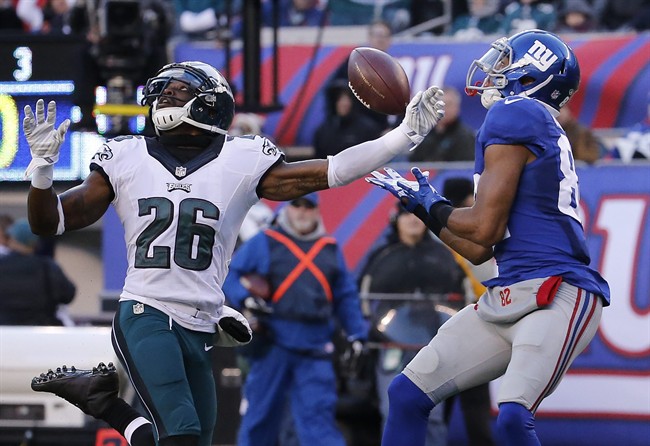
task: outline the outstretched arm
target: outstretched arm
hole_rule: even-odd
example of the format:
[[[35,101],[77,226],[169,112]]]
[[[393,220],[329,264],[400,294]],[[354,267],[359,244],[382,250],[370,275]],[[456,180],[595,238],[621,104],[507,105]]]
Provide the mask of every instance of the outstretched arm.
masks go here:
[[[516,196],[519,178],[526,164],[531,162],[536,158],[525,146],[513,145],[490,145],[485,152],[485,168],[481,176],[476,196],[475,204],[471,207],[454,209],[446,198],[442,197],[428,182],[428,175],[415,168],[411,169],[418,182],[408,181],[392,170],[386,169],[388,176],[378,173],[373,173],[373,178],[367,178],[368,181],[387,190],[405,203],[406,207],[416,214],[454,250],[474,263],[481,263],[491,255],[493,245],[502,240],[505,234],[511,206]]]
[[[404,198],[413,203],[412,208],[419,204],[443,228],[447,228],[451,233],[485,247],[490,247],[502,240],[505,234],[511,206],[517,194],[519,178],[526,164],[533,161],[535,157],[525,146],[513,145],[494,145],[487,147],[484,158],[485,164],[476,193],[475,202],[472,207],[454,209],[446,198],[440,195],[436,189],[428,183],[428,176],[416,167],[411,169],[417,181],[406,181],[403,177],[382,179],[380,174],[366,180],[390,191],[395,195]]]
[[[356,145],[324,160],[311,160],[293,163],[281,163],[272,168],[261,181],[258,192],[261,197],[273,200],[289,200],[311,192],[345,185],[388,163],[397,155],[416,147],[436,124],[444,114],[444,103],[441,99],[444,92],[437,87],[432,87],[415,95],[409,104],[404,120],[400,126],[377,139]]]

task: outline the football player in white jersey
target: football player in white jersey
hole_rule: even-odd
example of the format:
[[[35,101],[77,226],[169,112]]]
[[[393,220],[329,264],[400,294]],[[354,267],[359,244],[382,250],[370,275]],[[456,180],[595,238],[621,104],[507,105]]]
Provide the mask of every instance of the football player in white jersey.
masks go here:
[[[577,355],[586,347],[597,331],[602,309],[610,303],[608,283],[592,268],[578,211],[579,200],[578,181],[569,142],[557,119],[560,110],[579,87],[580,69],[574,52],[556,35],[540,30],[530,30],[494,42],[490,50],[470,67],[466,83],[467,92],[481,93],[482,104],[489,110],[478,133],[475,149],[475,203],[472,207],[456,209],[429,184],[426,175],[417,168],[411,169],[418,182],[410,182],[387,168],[387,175],[376,172],[368,181],[388,190],[424,221],[448,245],[477,265],[494,256],[498,266],[498,276],[485,282],[487,289],[476,305],[468,306],[451,318],[393,381],[388,391],[390,407],[382,444],[386,446],[405,445],[413,446],[424,445],[427,416],[434,405],[459,392],[503,376],[497,399],[500,408],[496,427],[505,446],[535,446],[540,444],[535,430],[534,415],[541,401],[555,389]]]
[[[232,346],[249,342],[252,334],[244,316],[225,306],[221,288],[242,222],[249,208],[260,199],[290,200],[311,192],[344,185],[384,165],[396,155],[414,148],[443,115],[442,91],[435,86],[414,95],[401,125],[380,138],[352,147],[326,159],[287,163],[282,152],[267,139],[259,136],[232,137],[226,134],[234,115],[234,99],[227,81],[214,67],[200,62],[182,62],[164,66],[145,86],[143,103],[150,106],[150,115],[158,137],[124,136],[107,141],[91,160],[91,172],[82,184],[59,195],[52,188],[53,167],[69,123],[68,119],[55,128],[56,106],[50,101],[46,114],[43,100],[37,101],[35,113],[27,105],[23,125],[33,158],[26,172],[33,179],[28,198],[29,219],[33,233],[49,235],[82,228],[96,222],[112,203],[124,227],[128,259],[127,276],[113,324],[112,344],[149,416],[147,420],[117,396],[117,380],[114,367],[102,364],[93,370],[59,369],[32,379],[32,389],[56,393],[119,431],[131,445],[210,446],[216,418],[216,397],[210,355],[215,335],[217,345]]]

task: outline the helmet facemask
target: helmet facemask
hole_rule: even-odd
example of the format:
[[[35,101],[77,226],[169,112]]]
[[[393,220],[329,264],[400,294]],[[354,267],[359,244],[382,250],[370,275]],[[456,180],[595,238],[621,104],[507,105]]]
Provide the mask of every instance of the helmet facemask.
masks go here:
[[[186,62],[178,64],[171,64],[161,69],[156,77],[149,79],[145,87],[145,92],[142,104],[151,106],[151,118],[157,133],[173,129],[184,123],[188,124],[213,133],[225,134],[232,121],[234,114],[234,101],[232,93],[228,84],[218,71],[206,64],[199,62]],[[158,108],[160,98],[165,97],[176,99],[172,96],[164,93],[171,81],[179,82],[187,85],[194,97],[182,106],[178,107],[166,107]]]
[[[558,111],[577,90],[580,74],[579,66],[571,49],[555,35],[542,30],[529,30],[508,38],[501,38],[494,42],[485,55],[471,64],[466,79],[466,91],[469,96],[480,94],[482,103],[486,108],[490,108],[494,103],[508,96],[519,95],[530,97],[539,100]],[[482,79],[478,77],[482,72]]]

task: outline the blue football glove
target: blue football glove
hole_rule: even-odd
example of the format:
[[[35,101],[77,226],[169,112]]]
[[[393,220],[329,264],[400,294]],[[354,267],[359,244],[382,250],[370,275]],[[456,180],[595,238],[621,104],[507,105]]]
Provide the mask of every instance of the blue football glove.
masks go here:
[[[444,203],[451,205],[450,201],[444,197],[428,182],[429,172],[422,172],[418,167],[413,167],[411,171],[415,177],[417,182],[403,180],[397,180],[397,186],[402,194],[404,194],[409,203],[414,204],[413,209],[419,204],[423,206],[425,210],[429,213],[432,206],[437,203]],[[416,183],[416,187],[412,186]]]
[[[397,172],[393,169],[387,167],[383,169],[387,175],[385,175],[377,171],[370,172],[373,177],[364,178],[366,181],[382,188],[386,190],[396,197],[409,212],[413,212],[416,207],[419,203],[413,199],[403,190],[403,186],[398,185],[400,182],[408,185],[416,190],[420,187],[416,181],[409,181],[404,178]],[[428,178],[429,172],[424,172],[421,174]]]

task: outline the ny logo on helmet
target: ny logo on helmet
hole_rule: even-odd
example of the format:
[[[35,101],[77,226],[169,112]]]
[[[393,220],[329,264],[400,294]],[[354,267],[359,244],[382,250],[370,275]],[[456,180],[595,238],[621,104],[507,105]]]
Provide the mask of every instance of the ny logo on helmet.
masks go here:
[[[534,43],[524,56],[525,59],[541,71],[544,72],[549,69],[554,62],[558,60],[558,56],[556,55],[544,45],[536,39]]]

